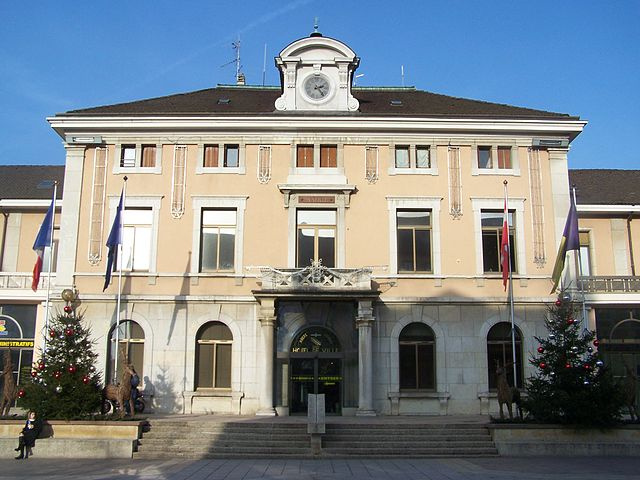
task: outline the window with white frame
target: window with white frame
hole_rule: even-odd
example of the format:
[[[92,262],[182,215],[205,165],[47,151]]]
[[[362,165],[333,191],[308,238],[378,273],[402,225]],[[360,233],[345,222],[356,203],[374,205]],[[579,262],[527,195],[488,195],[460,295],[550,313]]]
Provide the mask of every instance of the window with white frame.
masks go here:
[[[425,144],[410,144],[406,145],[396,145],[391,148],[393,157],[391,166],[389,169],[389,175],[404,174],[418,174],[437,175],[437,170],[435,160],[435,154],[436,150],[435,145]]]
[[[502,272],[501,253],[500,247],[502,240],[503,220],[504,212],[499,210],[483,210],[481,213],[482,237],[482,248],[483,268],[485,273]],[[517,273],[517,267],[515,253],[515,231],[513,218],[514,214],[513,210],[508,212],[509,234],[509,240],[512,271]]]
[[[122,255],[119,259],[119,263],[124,271],[149,271],[150,267],[152,239],[153,212],[151,208],[132,208],[126,207],[122,214],[123,231],[122,240]]]
[[[136,145],[122,145],[121,150],[120,166],[124,168],[132,168],[136,167]]]
[[[439,220],[442,197],[416,197],[386,196],[389,215],[390,270],[393,274],[408,275],[440,275],[441,269],[441,248]]]
[[[237,168],[239,165],[239,145],[235,144],[224,144],[224,157],[223,166],[226,168]]]
[[[309,266],[311,262],[321,260],[323,265],[330,268],[335,267],[336,261],[336,222],[337,216],[335,210],[315,210],[297,209],[297,243],[296,248],[297,256],[296,267],[302,267]]]
[[[233,271],[235,264],[235,248],[236,228],[237,222],[235,209],[207,209],[202,211],[200,263],[200,272],[212,272]]]
[[[478,145],[475,150],[476,156],[475,169],[477,169],[477,173],[494,173],[508,171],[512,172],[516,170],[515,159],[515,148],[510,146],[498,145]]]
[[[219,146],[217,145],[208,144],[203,146],[203,153],[202,166],[206,168],[213,168],[218,167],[219,159]]]
[[[314,168],[314,145],[296,145],[296,168]]]
[[[406,273],[423,272],[427,273],[432,271],[431,244],[431,212],[427,210],[396,210],[397,242],[397,267],[399,273]]]
[[[591,276],[591,260],[590,237],[590,231],[579,231],[580,255],[580,272],[581,276]]]
[[[198,160],[196,163],[196,174],[215,173],[245,174],[245,145],[238,143],[204,143],[198,145]]]
[[[118,161],[114,162],[113,173],[142,173],[161,174],[161,164],[162,144],[137,144],[116,144],[115,149],[115,156]]]

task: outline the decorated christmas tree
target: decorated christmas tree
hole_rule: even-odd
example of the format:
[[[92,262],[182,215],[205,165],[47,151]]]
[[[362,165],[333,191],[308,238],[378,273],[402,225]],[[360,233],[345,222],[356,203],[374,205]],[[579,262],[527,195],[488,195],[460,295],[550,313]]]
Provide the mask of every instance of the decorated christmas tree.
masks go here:
[[[22,407],[29,410],[35,410],[41,418],[52,419],[74,419],[85,418],[99,411],[101,402],[100,375],[94,366],[97,356],[94,351],[89,329],[84,327],[82,314],[77,314],[72,301],[68,301],[63,313],[59,313],[50,321],[46,348],[42,352],[39,360],[34,364],[29,382],[19,387],[18,396]]]
[[[615,382],[610,372],[598,354],[599,341],[595,337],[595,333],[585,329],[578,318],[576,305],[566,292],[562,292],[554,304],[550,306],[546,322],[548,333],[547,339],[535,337],[538,342],[537,354],[531,356],[530,363],[536,367],[538,374],[528,380],[526,389],[528,397],[524,403],[525,408],[538,422],[558,423],[591,426],[608,426],[619,420],[623,401],[622,390]]]

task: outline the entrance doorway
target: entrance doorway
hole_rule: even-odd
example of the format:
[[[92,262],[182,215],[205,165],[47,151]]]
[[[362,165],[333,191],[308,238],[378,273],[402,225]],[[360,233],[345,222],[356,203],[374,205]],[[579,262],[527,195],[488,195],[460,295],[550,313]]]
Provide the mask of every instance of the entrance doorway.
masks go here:
[[[327,414],[340,415],[342,403],[342,356],[339,343],[335,335],[330,331],[321,327],[311,327],[301,332],[293,341],[290,354],[290,414],[306,414],[308,405],[308,394],[325,394],[325,410]]]

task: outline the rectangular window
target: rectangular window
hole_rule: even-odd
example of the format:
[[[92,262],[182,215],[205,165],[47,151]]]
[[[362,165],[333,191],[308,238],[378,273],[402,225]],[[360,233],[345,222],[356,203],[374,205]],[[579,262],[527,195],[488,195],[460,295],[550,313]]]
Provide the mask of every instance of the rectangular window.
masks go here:
[[[132,168],[136,166],[136,149],[135,145],[122,145],[121,152],[120,167],[127,168],[131,167]]]
[[[409,146],[395,146],[395,168],[410,168]]]
[[[203,167],[207,168],[218,167],[219,155],[219,149],[218,145],[204,145]]]
[[[126,208],[123,212],[123,231],[122,256],[119,260],[122,264],[122,269],[128,271],[148,271],[150,266],[151,246],[152,231],[153,213],[151,208]]]
[[[224,167],[235,168],[239,166],[239,145],[224,145]]]
[[[405,390],[427,390],[435,388],[435,376],[433,360],[435,358],[433,350],[434,346],[433,342],[399,342],[399,349],[400,371],[400,389]]]
[[[236,221],[236,210],[202,210],[201,237],[200,270],[202,272],[230,271],[234,271],[235,251]]]
[[[398,272],[432,272],[431,247],[431,212],[426,210],[399,210],[396,212],[397,230],[397,256]]]
[[[142,155],[141,163],[141,167],[155,167],[156,163],[156,145],[142,145],[141,149]]]
[[[314,165],[313,152],[314,148],[313,145],[297,145],[296,155],[296,167],[301,168],[312,168]]]
[[[512,169],[511,154],[511,147],[504,147],[500,146],[497,148],[498,160],[498,169]]]
[[[591,268],[590,245],[590,236],[589,232],[585,231],[579,232],[580,252],[580,260],[581,276],[591,276]]]
[[[430,150],[429,146],[416,146],[416,168],[431,168]]]
[[[337,146],[333,145],[320,145],[320,168],[337,168]]]
[[[489,146],[478,146],[477,149],[478,164],[478,168],[485,169],[492,169],[493,167],[491,147]]]
[[[498,273],[502,271],[500,257],[500,249],[502,237],[503,216],[504,212],[501,210],[482,210],[481,215],[483,268],[485,273]],[[511,267],[513,272],[517,272],[517,265],[515,259],[515,238],[514,217],[514,211],[509,211],[508,215]]]
[[[336,210],[297,210],[297,267],[302,267],[309,266],[312,261],[322,260],[322,265],[331,268],[335,267],[336,235]]]

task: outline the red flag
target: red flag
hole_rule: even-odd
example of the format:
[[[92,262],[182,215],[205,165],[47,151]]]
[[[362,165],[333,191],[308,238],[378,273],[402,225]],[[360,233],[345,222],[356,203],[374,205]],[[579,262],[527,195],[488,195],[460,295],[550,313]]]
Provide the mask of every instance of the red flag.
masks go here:
[[[505,198],[504,209],[503,223],[500,252],[501,250],[501,265],[503,281],[504,290],[506,291],[508,279],[509,279],[510,261],[510,253],[509,232],[508,217],[507,202]]]

